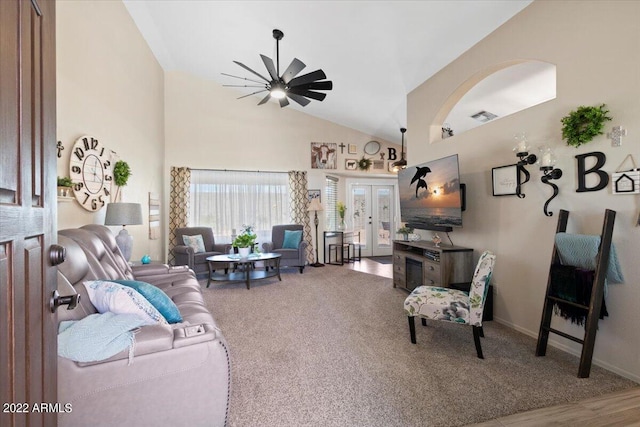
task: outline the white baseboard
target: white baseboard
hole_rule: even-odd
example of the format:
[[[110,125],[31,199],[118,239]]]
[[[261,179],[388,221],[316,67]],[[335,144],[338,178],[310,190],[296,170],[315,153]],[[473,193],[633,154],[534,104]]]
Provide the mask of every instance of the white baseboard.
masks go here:
[[[619,368],[597,358],[593,358],[592,363],[607,370],[638,383],[640,383],[640,376]],[[494,315],[493,320],[508,327],[524,334],[532,337],[537,340],[538,336],[538,331],[531,331],[522,327],[500,318]],[[558,349],[578,357],[581,356],[580,351],[570,347],[563,343],[554,339],[550,336],[548,344]]]

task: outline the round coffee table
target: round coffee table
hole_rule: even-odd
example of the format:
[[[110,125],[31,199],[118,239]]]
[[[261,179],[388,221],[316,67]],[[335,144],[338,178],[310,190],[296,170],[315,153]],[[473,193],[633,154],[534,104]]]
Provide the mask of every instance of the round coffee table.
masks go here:
[[[205,258],[208,262],[209,272],[207,289],[212,281],[245,281],[248,290],[249,289],[251,280],[257,280],[277,276],[281,282],[280,270],[279,267],[281,254],[277,253],[253,253],[246,257],[242,257],[238,254],[220,255],[216,255]],[[234,265],[233,271],[226,273],[216,273],[213,269],[213,263],[220,263],[220,262]],[[256,270],[255,263],[263,260],[265,266],[265,270]]]

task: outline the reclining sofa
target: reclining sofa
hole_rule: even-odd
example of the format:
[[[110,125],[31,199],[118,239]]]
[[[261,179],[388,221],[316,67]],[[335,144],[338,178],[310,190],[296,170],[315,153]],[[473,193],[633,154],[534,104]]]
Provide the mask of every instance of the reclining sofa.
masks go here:
[[[230,382],[230,363],[226,341],[211,314],[205,305],[201,289],[192,270],[187,267],[172,267],[156,264],[130,267],[122,255],[110,230],[103,226],[94,224],[75,229],[60,230],[58,234],[58,243],[66,248],[66,259],[58,268],[58,290],[61,296],[79,294],[81,299],[74,309],[68,310],[63,306],[58,309],[58,321],[78,320],[97,312],[88,296],[83,282],[93,280],[134,280],[147,282],[163,290],[176,305],[182,318],[182,322],[170,324],[154,324],[140,327],[134,336],[133,356],[128,349],[98,362],[78,362],[58,356],[58,401],[72,404],[72,411],[58,415],[58,426],[175,425],[204,426],[225,426],[227,422]]]

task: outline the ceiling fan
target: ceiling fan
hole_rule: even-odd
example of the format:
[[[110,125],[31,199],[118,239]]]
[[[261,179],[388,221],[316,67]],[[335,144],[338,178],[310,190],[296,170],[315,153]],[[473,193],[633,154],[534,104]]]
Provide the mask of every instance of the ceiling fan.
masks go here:
[[[232,61],[261,79],[265,82],[223,73],[221,74],[255,83],[258,85],[223,85],[227,87],[254,87],[262,89],[238,98],[243,98],[267,91],[269,92],[257,105],[262,105],[272,98],[278,99],[281,107],[289,105],[288,97],[303,107],[310,103],[309,98],[321,101],[326,97],[326,93],[316,92],[320,90],[327,91],[332,89],[332,81],[325,80],[327,77],[321,69],[296,77],[307,65],[295,57],[284,73],[280,76],[279,57],[279,41],[285,36],[281,30],[273,29],[273,36],[276,41],[276,62],[275,67],[272,59],[264,55],[260,55],[269,74],[269,79],[238,61]]]

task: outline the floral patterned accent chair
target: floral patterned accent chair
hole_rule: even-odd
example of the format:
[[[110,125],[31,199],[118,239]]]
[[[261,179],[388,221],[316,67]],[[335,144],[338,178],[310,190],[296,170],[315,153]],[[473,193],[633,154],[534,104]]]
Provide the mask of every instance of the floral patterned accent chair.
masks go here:
[[[496,256],[491,251],[485,251],[480,257],[473,276],[469,292],[448,288],[432,286],[420,286],[414,289],[404,302],[404,310],[408,317],[411,341],[414,345],[416,341],[414,318],[421,317],[422,325],[426,327],[426,319],[432,320],[445,321],[472,326],[474,340],[478,358],[483,359],[480,338],[483,334],[482,325],[483,312]]]

